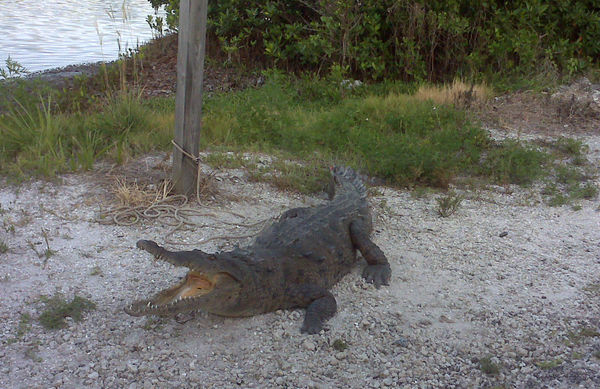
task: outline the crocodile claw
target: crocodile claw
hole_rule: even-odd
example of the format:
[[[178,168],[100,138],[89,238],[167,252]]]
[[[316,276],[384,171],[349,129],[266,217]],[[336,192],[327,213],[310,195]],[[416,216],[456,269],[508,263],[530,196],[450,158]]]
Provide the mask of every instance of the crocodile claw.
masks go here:
[[[391,277],[391,269],[389,264],[384,264],[380,265],[369,265],[364,268],[362,275],[365,280],[369,283],[373,283],[378,290],[381,285],[388,285]]]

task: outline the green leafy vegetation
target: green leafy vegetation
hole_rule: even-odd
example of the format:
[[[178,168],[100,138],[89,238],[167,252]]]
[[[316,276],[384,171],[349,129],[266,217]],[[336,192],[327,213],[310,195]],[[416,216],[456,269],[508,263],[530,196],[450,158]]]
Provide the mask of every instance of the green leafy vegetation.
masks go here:
[[[72,113],[63,113],[54,110],[52,100],[40,98],[36,101],[29,100],[26,105],[18,101],[9,107],[5,114],[0,115],[0,171],[17,178],[34,175],[51,177],[61,172],[90,169],[98,158],[103,157],[122,162],[132,155],[159,147],[167,147],[171,138],[173,114],[156,113],[136,95],[132,93],[113,94],[96,112],[81,111]]]
[[[492,360],[492,358],[488,356],[489,357],[484,357],[479,359],[480,370],[484,373],[488,375],[498,375],[500,371],[500,367],[495,363]]]
[[[261,89],[249,89],[235,94],[219,95],[207,101],[205,107],[203,147],[224,146],[269,152],[281,151],[306,160],[339,161],[364,168],[372,174],[386,179],[391,183],[402,185],[419,182],[437,186],[444,186],[451,181],[456,172],[476,168],[482,149],[488,144],[488,138],[484,131],[469,121],[464,113],[454,108],[416,99],[409,95],[394,93],[383,95],[371,94],[367,88],[342,97],[335,84],[327,80],[306,82],[290,80],[274,74]]]
[[[326,167],[336,164],[346,164],[383,179],[390,185],[417,187],[430,186],[444,188],[468,177],[504,184],[528,185],[539,179],[556,177],[543,191],[551,205],[561,205],[575,200],[596,198],[598,190],[583,166],[566,166],[571,159],[583,155],[584,145],[565,137],[553,144],[535,145],[510,140],[496,142],[464,111],[453,104],[438,104],[415,93],[416,85],[390,82],[341,89],[339,78],[290,77],[273,71],[265,73],[266,81],[262,87],[212,95],[205,100],[201,143],[202,148],[211,151],[204,161],[220,168],[246,167],[252,179],[270,182],[277,187],[308,193],[322,190],[329,177]],[[120,163],[135,155],[157,149],[170,150],[174,116],[174,100],[162,98],[145,100],[131,91],[110,93],[94,110],[62,111],[49,99],[28,100],[25,104],[15,101],[0,118],[0,172],[19,178],[38,176],[51,177],[61,172],[90,169],[100,157]],[[266,152],[275,156],[270,164],[258,163],[254,157],[243,157],[240,152]]]
[[[463,197],[453,191],[449,191],[447,194],[436,199],[438,206],[438,214],[443,217],[448,217],[456,212],[460,205],[463,199]]]
[[[341,352],[346,350],[349,346],[344,340],[340,339],[336,339],[332,344],[332,347],[337,351]]]
[[[0,67],[0,80],[5,80],[14,78],[24,74],[28,73],[26,69],[19,63],[8,56],[5,60],[5,66]]]
[[[345,72],[363,78],[381,79],[385,78],[439,81],[452,79],[457,75],[483,74],[490,78],[514,79],[513,83],[539,82],[532,74],[546,73],[548,79],[557,74],[570,76],[588,67],[600,59],[600,4],[587,0],[571,0],[563,2],[545,2],[540,0],[490,1],[459,0],[418,2],[389,0],[366,0],[358,2],[353,0],[326,1],[278,0],[228,0],[208,3],[208,31],[211,48],[231,62],[241,62],[250,57],[254,62],[285,69],[311,68],[329,70],[337,66]],[[153,6],[165,5],[167,17],[159,23],[161,34],[165,23],[172,31],[177,29],[179,0],[149,0]]]
[[[530,146],[525,146],[521,143],[509,139],[491,147],[482,167],[484,172],[496,182],[500,184],[514,183],[522,185],[530,184],[545,173],[544,166],[548,159],[548,154]]]
[[[83,313],[95,309],[96,304],[89,300],[75,295],[71,302],[67,302],[63,297],[63,296],[58,293],[51,297],[43,296],[42,295],[41,300],[45,305],[45,309],[39,317],[39,321],[45,328],[52,329],[62,328],[66,326],[65,318],[70,317],[77,322],[82,320]]]
[[[7,243],[2,240],[0,240],[0,254],[3,254],[7,252],[8,250],[9,249]]]

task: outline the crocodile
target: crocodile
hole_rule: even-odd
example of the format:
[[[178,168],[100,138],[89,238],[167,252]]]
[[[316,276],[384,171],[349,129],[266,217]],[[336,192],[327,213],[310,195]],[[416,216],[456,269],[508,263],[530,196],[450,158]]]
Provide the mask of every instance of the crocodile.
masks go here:
[[[153,315],[173,316],[179,313],[200,310],[225,317],[245,317],[282,309],[307,308],[300,332],[311,334],[319,333],[323,328],[324,322],[333,316],[337,309],[337,303],[329,289],[351,270],[358,261],[357,250],[361,253],[367,263],[362,273],[365,280],[378,288],[382,285],[388,285],[391,275],[391,267],[383,252],[370,238],[372,219],[365,186],[359,175],[352,168],[336,167],[331,169],[330,200],[321,206],[296,208],[285,211],[276,222],[262,230],[249,246],[226,252],[206,253],[200,250],[170,252],[149,239],[137,241],[137,247],[173,265],[187,267],[189,271],[179,284],[156,294],[153,298],[134,302],[125,308],[125,312],[133,316]]]

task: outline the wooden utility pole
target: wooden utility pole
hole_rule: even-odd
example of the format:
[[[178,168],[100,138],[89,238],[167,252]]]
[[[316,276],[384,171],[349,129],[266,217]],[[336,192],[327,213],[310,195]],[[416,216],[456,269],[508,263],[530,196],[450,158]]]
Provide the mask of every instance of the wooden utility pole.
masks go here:
[[[173,154],[173,177],[174,188],[177,193],[189,195],[195,191],[198,172],[197,162],[189,156],[198,157],[201,125],[203,75],[206,40],[207,8],[208,0],[180,0],[177,70],[177,81],[174,142],[176,143]]]

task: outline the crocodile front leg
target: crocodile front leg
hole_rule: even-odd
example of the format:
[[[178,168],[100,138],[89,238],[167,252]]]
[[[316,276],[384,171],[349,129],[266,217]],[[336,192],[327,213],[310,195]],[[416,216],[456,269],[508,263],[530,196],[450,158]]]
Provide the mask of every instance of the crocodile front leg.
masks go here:
[[[364,223],[361,219],[357,219],[350,224],[350,234],[353,245],[361,252],[368,264],[363,271],[362,277],[368,282],[373,283],[377,289],[382,285],[388,285],[391,277],[391,268],[387,259],[382,251],[369,237],[369,232],[365,227]]]
[[[181,251],[175,252],[167,250],[157,244],[156,242],[148,240],[139,240],[136,245],[138,248],[146,251],[153,255],[157,259],[162,260],[170,263],[176,266],[180,266],[191,267],[197,265],[201,265],[203,261],[210,261],[214,259],[214,255],[205,253],[200,250],[186,251]]]
[[[337,309],[337,304],[333,295],[326,289],[314,284],[304,284],[301,285],[289,287],[286,292],[288,298],[291,306],[302,307],[306,307],[306,312],[303,324],[301,328],[301,333],[316,334],[320,332],[323,327],[323,323],[334,315]]]

